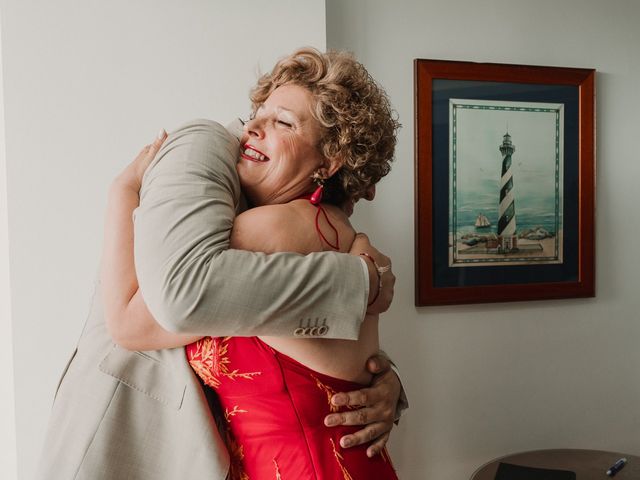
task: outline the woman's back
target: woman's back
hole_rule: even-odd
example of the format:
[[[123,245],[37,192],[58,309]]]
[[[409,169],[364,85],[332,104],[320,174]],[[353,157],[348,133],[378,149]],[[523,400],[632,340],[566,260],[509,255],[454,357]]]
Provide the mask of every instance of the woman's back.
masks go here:
[[[338,480],[364,478],[396,480],[396,476],[386,450],[370,459],[366,454],[366,444],[343,450],[339,443],[342,436],[356,433],[358,426],[325,427],[323,422],[325,415],[345,411],[349,408],[332,406],[330,397],[337,392],[359,389],[359,385],[317,372],[268,345],[257,337],[206,337],[186,347],[186,353],[191,365],[205,383],[216,391],[226,420],[226,441],[231,457],[230,480],[291,479],[309,479]]]
[[[330,205],[323,205],[324,213],[306,199],[299,199],[286,204],[265,206],[248,210],[236,218],[231,239],[231,247],[268,253],[287,251],[305,254],[320,251],[336,251],[344,253],[348,252],[355,237],[355,232],[344,213],[337,207]],[[362,324],[358,341],[340,339],[312,338],[260,337],[263,341],[282,353],[287,355],[310,368],[327,375],[362,384],[369,384],[372,375],[365,368],[367,359],[379,351],[378,327],[378,317],[367,315]],[[322,318],[317,319],[318,324],[300,325],[306,327],[322,326]]]
[[[332,395],[338,392],[356,390],[371,381],[371,375],[364,369],[367,359],[378,352],[377,316],[369,316],[363,321],[359,339],[355,341],[315,338],[244,337],[207,337],[186,346],[186,354],[190,364],[206,384],[216,390],[226,419],[226,440],[231,456],[230,479],[235,480],[283,478],[341,480],[359,478],[398,479],[385,449],[371,459],[366,455],[366,445],[345,449],[340,447],[340,437],[356,432],[359,427],[345,426],[329,428],[324,425],[325,415],[345,411],[349,407],[336,407],[331,402]],[[287,204],[254,208],[237,217],[231,239],[231,247],[268,253],[286,251],[304,254],[327,249],[347,253],[356,235],[344,212],[333,206],[315,207],[306,200],[295,200]],[[319,317],[316,324],[300,327],[321,330],[324,325]]]

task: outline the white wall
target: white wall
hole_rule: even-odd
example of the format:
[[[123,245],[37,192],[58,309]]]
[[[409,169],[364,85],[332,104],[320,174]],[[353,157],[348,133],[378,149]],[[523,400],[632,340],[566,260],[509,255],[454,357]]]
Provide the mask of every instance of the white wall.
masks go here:
[[[486,460],[514,451],[556,447],[597,448],[640,454],[640,385],[636,368],[640,362],[637,281],[640,261],[629,244],[640,232],[634,181],[640,172],[636,144],[640,106],[637,83],[640,73],[639,3],[629,0],[508,1],[434,0],[385,2],[381,0],[328,0],[327,5],[327,45],[352,49],[388,91],[403,123],[395,168],[380,186],[375,204],[359,206],[355,221],[393,258],[398,281],[395,304],[382,325],[385,345],[402,368],[413,408],[393,433],[392,454],[403,479],[461,480]],[[5,126],[0,121],[0,181],[5,174],[2,132],[6,132],[7,196],[0,185],[0,371],[2,375],[0,458],[3,478],[13,478],[15,452],[12,431],[11,334],[14,348],[16,419],[20,479],[31,479],[57,379],[84,321],[98,261],[107,183],[161,127],[171,129],[186,119],[201,116],[222,120],[247,112],[246,92],[256,75],[256,65],[268,70],[275,58],[301,45],[325,46],[324,0],[272,0],[267,10],[259,0],[233,2],[194,0],[179,2],[140,0],[135,2],[0,0]],[[597,68],[598,132],[597,299],[415,309],[413,294],[413,62],[414,57]],[[11,262],[9,291],[7,260],[10,243]]]
[[[4,102],[2,75],[2,65],[1,10],[0,13],[0,380],[0,426],[0,463],[2,475],[9,480],[16,478],[17,472],[16,441],[14,397],[13,352],[12,338],[9,260],[7,190],[6,174],[7,170],[5,148]]]
[[[640,455],[640,334],[638,281],[640,261],[633,244],[640,235],[637,180],[640,174],[638,153],[640,53],[640,3],[631,0],[611,2],[592,0],[531,1],[527,0],[398,0],[327,0],[327,46],[352,50],[387,90],[403,124],[397,151],[397,162],[388,178],[382,181],[374,204],[357,207],[355,222],[368,233],[380,249],[391,254],[398,279],[394,305],[383,321],[383,342],[404,373],[412,407],[392,436],[392,455],[404,480],[460,480],[469,478],[476,467],[498,456],[522,450],[563,447],[603,449]],[[597,298],[505,304],[414,308],[414,155],[413,58],[425,58],[597,68]]]
[[[167,131],[192,118],[207,117],[224,122],[249,112],[247,94],[260,69],[267,71],[279,57],[304,44],[325,48],[325,4],[323,0],[271,0],[267,5],[259,0],[228,1],[198,0],[179,1],[138,0],[86,1],[1,0],[8,188],[12,318],[15,374],[15,392],[19,479],[31,479],[40,450],[54,392],[61,371],[77,339],[88,310],[102,239],[102,220],[108,183],[163,126]],[[9,351],[3,326],[0,348],[4,357]],[[0,260],[6,256],[7,246],[0,235]],[[0,294],[8,292],[1,269]],[[6,432],[3,394],[2,435]],[[0,215],[0,229],[7,222]],[[1,476],[6,479],[3,461]],[[3,313],[9,303],[2,302]]]

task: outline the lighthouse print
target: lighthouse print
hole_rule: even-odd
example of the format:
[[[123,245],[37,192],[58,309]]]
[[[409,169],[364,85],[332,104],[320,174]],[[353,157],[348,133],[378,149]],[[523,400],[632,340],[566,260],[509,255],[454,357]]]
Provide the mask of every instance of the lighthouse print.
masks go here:
[[[510,250],[515,247],[516,219],[514,189],[514,182],[512,164],[512,157],[515,151],[515,147],[512,142],[511,137],[508,132],[503,136],[503,141],[499,148],[503,158],[502,163],[500,185],[497,234],[501,245],[504,250]]]
[[[564,104],[456,98],[449,98],[449,192],[448,212],[449,220],[448,245],[448,267],[499,267],[540,264],[563,263],[563,224]]]

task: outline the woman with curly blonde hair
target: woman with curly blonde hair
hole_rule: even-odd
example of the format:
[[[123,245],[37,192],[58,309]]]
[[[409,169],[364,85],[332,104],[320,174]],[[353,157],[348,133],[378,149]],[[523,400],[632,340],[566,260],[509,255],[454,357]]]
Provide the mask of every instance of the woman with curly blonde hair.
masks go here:
[[[357,234],[347,219],[359,198],[373,199],[376,183],[389,172],[399,126],[384,91],[349,53],[337,52],[322,53],[308,48],[297,51],[277,63],[273,70],[260,78],[251,93],[252,116],[244,125],[237,168],[240,183],[251,208],[236,217],[231,236],[231,248],[267,253],[290,252],[305,254],[323,251],[348,253]],[[385,449],[369,457],[366,446],[349,447],[343,439],[357,430],[353,425],[329,428],[331,416],[339,417],[350,408],[331,403],[332,394],[369,386],[372,376],[366,368],[367,359],[379,352],[378,315],[365,315],[357,341],[324,338],[329,329],[325,312],[318,311],[314,318],[300,324],[293,337],[205,337],[186,341],[184,335],[164,346],[185,345],[189,363],[205,384],[215,390],[224,411],[227,429],[226,441],[231,455],[230,479],[397,478]],[[389,266],[377,264],[368,254],[361,257],[375,266],[380,279]],[[291,278],[290,297],[298,295],[296,278]]]
[[[396,143],[396,131],[399,125],[394,117],[386,93],[373,79],[362,64],[358,62],[347,52],[331,51],[323,55],[312,49],[302,49],[280,61],[270,73],[261,77],[250,95],[255,112],[279,86],[296,85],[307,90],[312,96],[311,113],[322,129],[317,147],[326,159],[338,159],[342,166],[325,184],[326,191],[331,193],[324,200],[337,204],[349,200],[356,200],[367,196],[367,191],[383,177],[389,173]]]

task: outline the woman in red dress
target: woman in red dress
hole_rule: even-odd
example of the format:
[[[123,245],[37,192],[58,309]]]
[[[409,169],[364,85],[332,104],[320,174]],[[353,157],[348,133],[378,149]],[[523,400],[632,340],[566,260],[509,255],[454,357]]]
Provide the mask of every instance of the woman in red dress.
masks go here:
[[[384,91],[373,80],[364,67],[347,54],[303,49],[281,60],[270,73],[260,78],[252,93],[253,116],[245,125],[237,168],[242,188],[252,208],[235,218],[230,247],[268,253],[291,252],[306,254],[326,250],[348,252],[357,235],[347,219],[359,198],[373,199],[375,184],[388,173],[395,148],[397,124]],[[377,316],[366,315],[357,341],[321,338],[327,328],[320,312],[316,321],[300,326],[295,338],[265,337],[203,337],[186,346],[187,359],[204,383],[216,391],[225,414],[228,446],[232,457],[231,480],[248,479],[397,479],[386,450],[370,457],[365,446],[349,448],[339,442],[357,427],[328,428],[323,421],[327,414],[343,411],[331,403],[333,393],[358,389],[370,383],[371,375],[365,368],[367,359],[379,351]],[[363,262],[371,262],[382,276],[386,266],[377,265],[369,255],[362,256]],[[295,295],[296,281],[293,277],[291,295]]]

